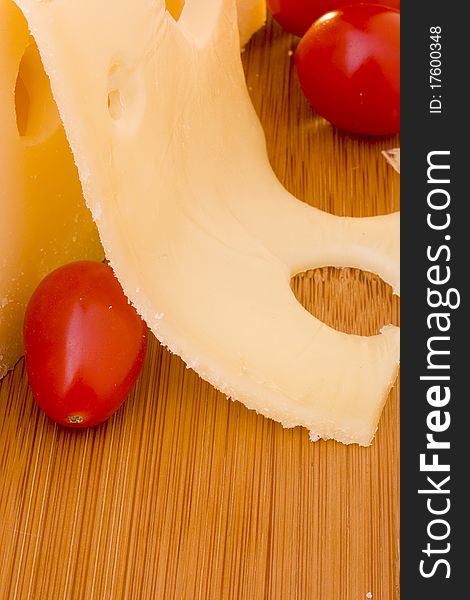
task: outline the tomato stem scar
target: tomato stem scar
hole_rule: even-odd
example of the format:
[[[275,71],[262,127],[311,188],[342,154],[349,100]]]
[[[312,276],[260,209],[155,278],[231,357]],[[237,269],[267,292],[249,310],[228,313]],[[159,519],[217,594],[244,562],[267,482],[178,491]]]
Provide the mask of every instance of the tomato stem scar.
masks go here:
[[[79,424],[83,423],[84,419],[81,415],[71,415],[67,416],[67,421],[72,424]]]

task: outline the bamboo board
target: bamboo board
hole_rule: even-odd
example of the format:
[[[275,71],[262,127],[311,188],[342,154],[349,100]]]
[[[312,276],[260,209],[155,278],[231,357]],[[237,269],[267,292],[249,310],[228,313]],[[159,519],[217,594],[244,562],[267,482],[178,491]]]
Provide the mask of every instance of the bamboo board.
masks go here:
[[[134,390],[122,409],[102,427],[82,432],[59,429],[36,408],[28,389],[22,360],[0,383],[0,598],[11,600],[107,599],[308,600],[362,600],[395,600],[399,598],[399,425],[398,385],[392,390],[371,448],[347,447],[332,441],[311,443],[305,429],[288,430],[225,398],[152,339],[143,371]],[[336,214],[358,216],[386,213],[399,208],[399,177],[381,156],[381,151],[398,145],[398,138],[368,139],[340,133],[312,113],[301,93],[294,74],[291,54],[296,41],[271,22],[253,38],[242,56],[253,101],[265,128],[272,167],[289,190],[305,201]],[[353,270],[323,268],[293,278],[293,291],[310,312],[343,331],[372,335],[388,322],[399,323],[399,304],[388,287],[373,275]]]

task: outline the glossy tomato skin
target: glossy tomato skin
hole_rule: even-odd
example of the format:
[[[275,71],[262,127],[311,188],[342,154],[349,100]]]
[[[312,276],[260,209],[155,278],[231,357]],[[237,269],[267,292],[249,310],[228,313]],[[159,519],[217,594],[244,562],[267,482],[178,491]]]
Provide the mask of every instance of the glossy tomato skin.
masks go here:
[[[42,409],[56,422],[69,427],[86,427],[96,425],[106,420],[121,406],[140,372],[145,355],[147,343],[147,327],[128,301],[110,267],[102,262],[80,261],[59,268],[46,276],[32,295],[26,310],[23,330],[26,369],[34,398]]]
[[[313,23],[316,20],[327,13],[347,5],[364,3],[364,0],[267,0],[267,4],[274,18],[285,30],[298,36],[302,37]],[[385,6],[399,10],[400,8],[400,0],[377,0],[374,2],[368,2]]]
[[[315,22],[299,43],[295,55],[295,62],[300,83],[304,93],[315,111],[339,128],[356,133],[374,135],[396,134],[400,128],[400,12],[376,5],[361,4],[348,6],[328,14]]]

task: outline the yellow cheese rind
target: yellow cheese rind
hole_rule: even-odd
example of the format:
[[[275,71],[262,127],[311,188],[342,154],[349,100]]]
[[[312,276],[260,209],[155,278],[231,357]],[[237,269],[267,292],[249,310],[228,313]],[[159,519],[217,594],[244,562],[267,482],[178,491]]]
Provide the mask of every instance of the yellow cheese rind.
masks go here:
[[[27,302],[38,283],[47,273],[64,263],[79,259],[103,259],[103,252],[96,227],[84,202],[76,168],[50,88],[48,78],[44,72],[34,40],[30,37],[25,19],[15,4],[9,0],[0,0],[0,206],[1,210],[0,227],[0,378],[13,366],[23,353],[22,332],[23,317]]]
[[[397,214],[366,219],[339,218],[322,212],[297,200],[282,187],[269,165],[263,132],[248,95],[240,59],[235,6],[231,0],[188,0],[177,24],[165,11],[165,2],[104,0],[98,9],[92,0],[41,3],[19,0],[40,49],[82,179],[86,200],[96,221],[107,256],[127,294],[160,341],[225,394],[287,427],[303,425],[318,436],[367,445],[371,443],[386,396],[396,377],[399,355],[399,329],[389,325],[378,336],[362,337],[337,332],[309,314],[294,298],[289,281],[295,272],[325,265],[359,267],[379,274],[399,291],[399,222]],[[87,90],[87,102],[83,103],[83,90]]]

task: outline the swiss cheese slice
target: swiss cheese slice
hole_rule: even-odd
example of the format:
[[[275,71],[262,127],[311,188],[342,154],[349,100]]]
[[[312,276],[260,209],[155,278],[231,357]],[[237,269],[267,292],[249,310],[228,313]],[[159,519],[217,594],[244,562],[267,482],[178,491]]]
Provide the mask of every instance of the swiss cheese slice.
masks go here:
[[[359,267],[379,274],[398,291],[399,283],[399,219],[397,214],[364,219],[336,217],[306,205],[289,194],[277,180],[269,165],[263,132],[248,95],[240,58],[234,0],[187,0],[178,23],[166,12],[164,0],[53,0],[46,2],[15,0],[24,13],[40,51],[78,167],[86,201],[97,224],[106,253],[126,293],[161,342],[225,394],[288,427],[303,425],[317,436],[370,445],[387,395],[396,377],[399,354],[399,329],[388,325],[378,336],[364,337],[337,332],[309,314],[296,300],[289,285],[292,274],[324,265]]]
[[[79,259],[103,259],[103,252],[95,225],[84,203],[77,171],[34,39],[29,35],[27,23],[17,6],[11,0],[0,0],[0,283],[0,378],[13,366],[23,353],[22,326],[26,304],[38,283],[48,272],[65,263]]]

